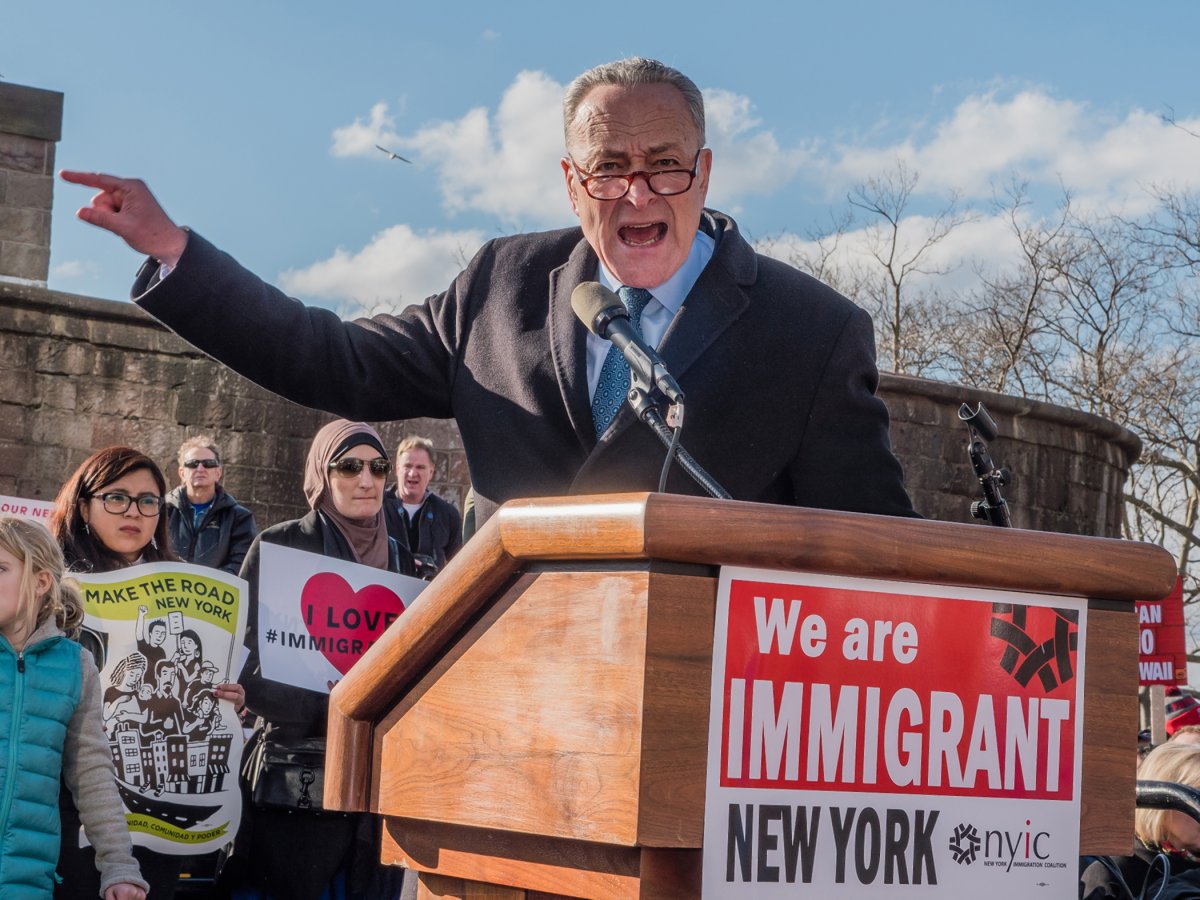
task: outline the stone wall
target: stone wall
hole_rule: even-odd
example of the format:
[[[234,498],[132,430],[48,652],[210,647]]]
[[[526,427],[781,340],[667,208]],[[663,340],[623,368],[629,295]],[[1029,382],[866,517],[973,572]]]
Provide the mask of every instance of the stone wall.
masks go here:
[[[892,443],[904,465],[907,486],[918,510],[930,518],[971,523],[970,502],[983,497],[967,453],[968,431],[957,415],[960,405],[969,403],[973,410],[981,400],[997,422],[999,437],[988,445],[994,465],[1011,469],[1014,483],[1003,489],[1015,527],[1065,533],[1120,537],[1123,511],[1121,493],[1129,469],[1140,453],[1141,441],[1130,431],[1101,417],[1056,405],[905,376],[883,374],[880,393],[892,414]]]
[[[225,484],[231,493],[255,512],[260,527],[297,517],[306,511],[302,490],[304,460],[313,435],[331,416],[284,401],[210,360],[181,341],[132,304],[59,293],[30,286],[0,283],[0,494],[50,500],[81,461],[96,449],[115,444],[135,446],[159,462],[170,483],[177,483],[176,451],[184,438],[207,432],[215,437],[225,460]],[[470,479],[453,421],[414,420],[379,425],[386,444],[393,448],[402,436],[416,433],[431,438],[437,449],[435,491],[460,505]]]
[[[63,94],[0,81],[0,280],[46,285],[48,276],[55,145],[61,136]]]
[[[281,400],[191,349],[132,304],[68,295],[30,286],[0,283],[0,494],[51,500],[66,477],[93,450],[116,443],[133,445],[158,460],[174,483],[176,450],[183,438],[208,431],[222,446],[228,490],[255,511],[260,527],[300,515],[305,509],[301,490],[303,463],[312,435],[330,417]],[[884,375],[881,390],[893,417],[892,435],[917,509],[928,517],[970,522],[969,505],[979,495],[966,453],[967,430],[956,417],[960,403],[984,400],[1000,426],[1001,437],[991,445],[993,459],[1017,472],[1017,483],[1006,492],[1017,527],[1086,534],[1117,536],[1121,518],[1120,488],[1140,445],[1131,433],[1103,419],[1063,408],[918,379]],[[379,425],[389,447],[408,434],[428,435],[437,447],[435,491],[460,504],[470,479],[458,434],[453,421],[417,420]]]

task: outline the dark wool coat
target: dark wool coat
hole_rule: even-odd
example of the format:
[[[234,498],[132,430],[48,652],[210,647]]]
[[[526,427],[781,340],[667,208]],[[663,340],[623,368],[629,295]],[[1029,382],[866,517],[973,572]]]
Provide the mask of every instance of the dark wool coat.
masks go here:
[[[279,395],[352,419],[375,421],[419,417],[456,418],[471,472],[480,523],[508,498],[656,489],[665,449],[626,404],[598,442],[594,433],[586,380],[586,330],[573,314],[569,300],[576,285],[597,277],[598,258],[578,228],[495,239],[484,246],[446,292],[392,314],[345,323],[328,310],[306,307],[271,288],[194,232],[176,268],[160,282],[154,261],[144,266],[133,289],[136,302],[195,346]],[[912,515],[899,464],[890,451],[887,410],[875,394],[878,380],[871,320],[865,312],[821,282],[783,263],[754,253],[731,218],[706,210],[700,226],[714,237],[715,250],[657,349],[688,398],[682,445],[735,499],[897,515]],[[667,482],[669,492],[700,494],[701,490],[676,466]]]
[[[252,512],[238,502],[218,483],[213,501],[197,530],[193,524],[193,509],[184,486],[177,487],[168,494],[165,501],[168,518],[168,531],[173,550],[181,560],[220,569],[236,575],[257,532],[257,527]]]
[[[427,491],[417,515],[418,546],[412,547],[403,513],[403,507],[397,487],[393,485],[385,494],[384,509],[387,518],[389,531],[401,544],[413,553],[429,556],[440,570],[462,546],[462,519],[456,507],[431,491]]]

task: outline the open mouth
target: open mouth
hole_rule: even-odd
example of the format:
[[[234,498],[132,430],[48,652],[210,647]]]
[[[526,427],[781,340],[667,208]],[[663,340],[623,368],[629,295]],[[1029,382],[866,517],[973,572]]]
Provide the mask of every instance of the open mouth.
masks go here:
[[[665,238],[667,231],[667,225],[663,221],[645,225],[629,225],[621,227],[618,231],[618,235],[621,241],[628,246],[639,247],[652,246]]]

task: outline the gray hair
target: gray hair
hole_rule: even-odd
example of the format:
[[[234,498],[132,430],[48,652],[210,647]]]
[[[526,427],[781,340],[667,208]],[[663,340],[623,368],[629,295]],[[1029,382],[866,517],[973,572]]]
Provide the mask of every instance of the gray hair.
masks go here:
[[[655,84],[670,84],[680,91],[687,105],[698,133],[701,145],[705,144],[705,119],[703,96],[693,81],[681,72],[659,61],[640,57],[631,57],[597,66],[583,73],[573,80],[566,90],[563,101],[564,136],[569,141],[571,125],[585,97],[596,87],[612,85],[627,88]]]
[[[179,465],[182,465],[188,452],[194,449],[206,449],[210,451],[219,462],[221,458],[220,450],[212,437],[208,435],[199,435],[188,439],[183,442],[178,450],[177,459]]]

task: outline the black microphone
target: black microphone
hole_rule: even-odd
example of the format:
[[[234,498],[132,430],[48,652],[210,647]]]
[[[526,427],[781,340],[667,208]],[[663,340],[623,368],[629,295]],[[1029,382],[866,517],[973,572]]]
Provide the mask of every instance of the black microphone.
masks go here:
[[[627,309],[616,294],[598,282],[583,282],[575,288],[571,297],[571,305],[577,317],[593,334],[610,341],[621,351],[638,380],[647,385],[653,385],[672,403],[682,403],[683,393],[659,356],[644,340],[633,325]]]

